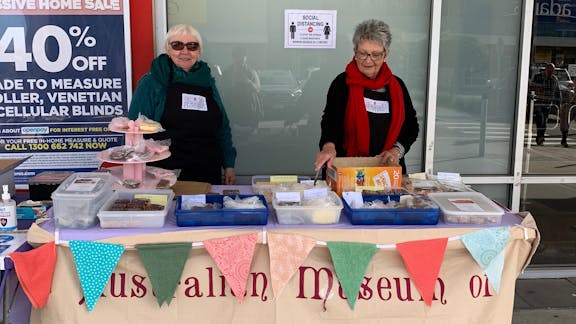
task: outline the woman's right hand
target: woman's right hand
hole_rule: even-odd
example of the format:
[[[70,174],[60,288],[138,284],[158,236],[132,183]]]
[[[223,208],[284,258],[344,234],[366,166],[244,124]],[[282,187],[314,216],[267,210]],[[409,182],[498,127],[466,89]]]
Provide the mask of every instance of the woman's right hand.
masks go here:
[[[332,143],[325,143],[321,151],[316,154],[315,165],[315,171],[319,170],[326,163],[328,167],[332,167],[332,163],[337,154],[336,152],[335,145]]]

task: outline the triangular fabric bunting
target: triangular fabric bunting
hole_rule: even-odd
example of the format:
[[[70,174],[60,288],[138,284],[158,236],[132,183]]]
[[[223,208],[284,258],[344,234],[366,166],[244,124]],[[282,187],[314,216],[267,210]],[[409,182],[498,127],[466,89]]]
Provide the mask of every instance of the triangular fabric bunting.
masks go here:
[[[424,299],[426,305],[431,306],[435,287],[441,265],[443,260],[448,238],[443,238],[439,239],[424,240],[405,242],[396,244],[397,249],[401,255],[412,280]]]
[[[115,269],[116,265],[124,250],[124,246],[115,244],[87,241],[78,241],[72,240],[69,243],[74,259],[88,310],[91,312],[110,278],[111,273]]]
[[[461,240],[478,265],[483,269],[487,276],[489,281],[497,293],[499,292],[501,277],[504,264],[504,249],[509,240],[511,230],[507,227],[497,227],[480,230],[461,235]]]
[[[378,249],[375,244],[350,242],[327,242],[328,247],[331,255],[335,270],[348,302],[351,309],[354,309],[355,303],[357,299],[360,286],[364,278],[368,266]]]
[[[275,298],[278,299],[285,286],[300,266],[308,256],[310,252],[315,246],[317,242],[312,238],[300,235],[286,234],[268,233],[268,239],[270,263],[270,271],[272,288]]]
[[[165,302],[169,305],[175,292],[183,270],[192,246],[191,243],[165,243],[163,244],[144,244],[136,246],[140,257],[152,284],[157,300],[159,307]]]
[[[247,280],[250,270],[256,243],[258,237],[258,233],[249,234],[230,237],[219,239],[215,239],[204,241],[204,245],[228,283],[231,287],[238,301],[242,303],[245,293]]]
[[[50,293],[56,260],[56,248],[54,242],[49,242],[35,249],[25,252],[14,252],[8,255],[13,261],[18,279],[21,284],[23,289],[34,308],[44,308]]]

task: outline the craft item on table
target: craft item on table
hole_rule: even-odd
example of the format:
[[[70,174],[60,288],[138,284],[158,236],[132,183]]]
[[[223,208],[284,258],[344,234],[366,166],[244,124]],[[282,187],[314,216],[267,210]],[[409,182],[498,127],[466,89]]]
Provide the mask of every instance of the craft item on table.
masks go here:
[[[157,167],[151,166],[147,166],[146,171],[149,174],[158,179],[160,179],[155,188],[161,189],[170,188],[176,184],[177,180],[180,170],[169,170]]]
[[[126,161],[130,155],[134,152],[134,149],[130,147],[126,146],[118,146],[110,149],[110,151],[109,155],[110,159],[118,161]]]
[[[122,116],[120,117],[116,117],[111,120],[108,127],[111,129],[127,130],[129,129],[129,125],[130,119],[126,117]]]
[[[169,150],[170,140],[155,141],[154,139],[148,139],[144,141],[143,142],[148,150],[158,154]]]
[[[130,179],[126,179],[122,181],[122,186],[123,186],[130,189],[135,189],[139,187],[141,183],[140,182],[140,181]]]
[[[259,209],[266,208],[262,201],[256,196],[241,198],[237,196],[236,198],[233,198],[226,196],[223,199],[224,208],[235,209]]]
[[[363,189],[362,192],[363,195],[373,195],[394,194],[408,194],[409,192],[405,188],[399,187],[386,187],[382,189],[373,190],[369,189]]]
[[[164,131],[165,130],[161,125],[160,123],[149,118],[143,115],[139,115],[137,119],[135,120],[135,124],[140,131],[147,132],[155,133]]]

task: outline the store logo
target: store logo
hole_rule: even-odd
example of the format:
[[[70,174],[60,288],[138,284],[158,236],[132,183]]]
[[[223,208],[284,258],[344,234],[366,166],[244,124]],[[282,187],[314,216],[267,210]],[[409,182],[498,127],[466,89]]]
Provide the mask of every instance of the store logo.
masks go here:
[[[552,0],[541,2],[536,2],[535,13],[538,16],[550,16],[567,17],[571,17],[571,3],[559,3]]]
[[[24,134],[48,134],[49,132],[49,131],[48,127],[22,127],[21,129],[21,133]]]

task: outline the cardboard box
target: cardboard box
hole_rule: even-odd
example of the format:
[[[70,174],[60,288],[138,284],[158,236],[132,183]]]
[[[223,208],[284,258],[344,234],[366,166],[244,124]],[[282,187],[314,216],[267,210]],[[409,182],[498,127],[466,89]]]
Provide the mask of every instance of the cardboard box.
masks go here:
[[[14,173],[14,169],[29,158],[31,157],[29,156],[21,159],[0,159],[0,191],[3,185],[8,185],[9,191],[12,197],[16,194],[15,186]]]
[[[402,168],[398,165],[381,165],[379,157],[345,157],[343,158],[335,158],[333,161],[333,168],[327,168],[326,181],[331,188],[339,195],[346,191],[355,191],[357,187],[400,187],[402,183]]]

